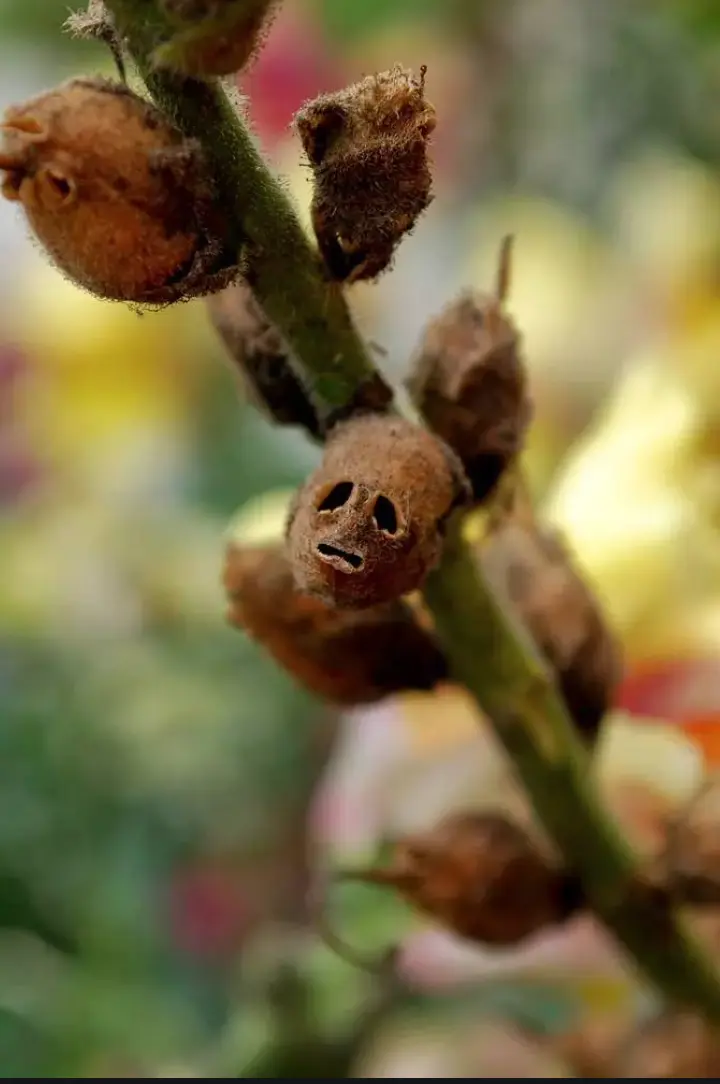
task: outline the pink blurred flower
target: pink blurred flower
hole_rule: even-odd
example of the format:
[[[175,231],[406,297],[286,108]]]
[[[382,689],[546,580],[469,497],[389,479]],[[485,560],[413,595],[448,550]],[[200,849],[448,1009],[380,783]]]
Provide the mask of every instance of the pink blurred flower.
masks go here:
[[[305,101],[327,91],[339,88],[345,81],[342,66],[332,57],[319,25],[308,12],[291,5],[283,7],[270,29],[267,41],[254,64],[239,77],[238,84],[241,94],[249,96],[249,115],[264,143],[270,147],[287,135],[293,116]]]
[[[498,981],[508,979],[538,979],[563,983],[598,973],[607,979],[628,980],[629,973],[622,953],[612,938],[594,918],[584,915],[557,930],[540,934],[518,948],[503,950],[491,950],[469,944],[440,929],[426,927],[409,934],[402,947],[399,966],[402,974],[415,985],[426,988],[437,988],[481,981]]]

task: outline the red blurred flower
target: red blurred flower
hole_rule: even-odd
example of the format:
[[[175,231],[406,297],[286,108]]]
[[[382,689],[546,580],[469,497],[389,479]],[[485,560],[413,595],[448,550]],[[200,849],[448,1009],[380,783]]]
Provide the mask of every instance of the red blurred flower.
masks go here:
[[[692,659],[660,659],[637,666],[629,673],[618,694],[618,707],[636,715],[666,719],[677,724],[702,747],[710,765],[720,764],[720,658],[707,657]]]

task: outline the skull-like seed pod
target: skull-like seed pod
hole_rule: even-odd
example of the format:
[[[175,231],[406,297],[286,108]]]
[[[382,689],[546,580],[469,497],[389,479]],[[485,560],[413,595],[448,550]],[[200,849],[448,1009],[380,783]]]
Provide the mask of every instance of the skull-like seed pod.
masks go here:
[[[398,842],[391,867],[353,872],[344,876],[351,879],[393,887],[412,905],[433,918],[459,936],[475,942],[492,945],[516,944],[544,928],[564,922],[582,905],[582,895],[577,880],[552,864],[535,843],[521,828],[502,815],[475,812],[449,816],[433,830]]]
[[[398,691],[431,689],[447,677],[447,663],[433,635],[419,624],[410,607],[401,600],[358,612],[339,611],[317,598],[301,594],[295,583],[292,568],[282,546],[243,547],[231,542],[225,555],[224,582],[229,603],[228,621],[254,638],[306,689],[339,706],[371,703]]]
[[[436,123],[435,110],[424,97],[424,76],[417,82],[409,71],[397,65],[389,71],[370,76],[340,92],[324,95],[305,105],[294,121],[313,172],[314,184],[311,212],[318,243],[331,278],[348,283],[374,278],[389,266],[395,248],[431,201],[431,175],[426,148]]]
[[[552,668],[569,712],[582,736],[590,743],[596,738],[601,721],[611,704],[613,695],[622,675],[622,660],[618,642],[607,625],[597,600],[574,567],[570,555],[556,534],[535,524],[516,521],[511,518],[501,523],[481,544],[479,554],[484,572],[530,633],[539,651]]]
[[[499,480],[521,453],[532,413],[525,368],[520,352],[520,335],[502,306],[510,275],[511,238],[506,238],[500,256],[497,294],[493,296],[474,292],[464,293],[428,324],[411,365],[407,386],[414,402],[431,427],[459,455],[471,483],[476,502],[482,503],[492,494]]]
[[[400,418],[386,415],[365,415],[338,425],[330,434],[322,464],[297,494],[289,518],[287,534],[294,571],[299,587],[339,608],[360,609],[392,600],[418,588],[440,557],[444,523],[454,506],[467,497],[467,482],[452,452],[428,431]]]
[[[8,108],[0,132],[0,169],[6,171],[1,190],[6,198],[20,202],[33,231],[56,266],[72,280],[101,298],[159,305],[212,291],[226,284],[237,274],[236,255],[221,240],[223,230],[199,148],[185,140],[154,106],[120,84],[101,79],[74,79],[25,103]]]

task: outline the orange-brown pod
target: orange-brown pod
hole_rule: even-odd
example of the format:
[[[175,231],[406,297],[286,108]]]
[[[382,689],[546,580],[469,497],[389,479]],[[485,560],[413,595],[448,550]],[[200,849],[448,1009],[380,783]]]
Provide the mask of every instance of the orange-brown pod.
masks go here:
[[[581,891],[576,880],[554,866],[525,832],[503,815],[474,812],[449,816],[431,831],[400,841],[390,867],[343,874],[344,878],[392,886],[411,904],[459,936],[475,942],[492,945],[513,945],[546,927],[563,922],[582,905]]]
[[[369,414],[339,424],[330,434],[322,463],[296,495],[288,522],[288,541],[295,576],[300,588],[340,608],[363,608],[392,600],[417,588],[440,558],[444,522],[455,505],[467,496],[466,480],[453,454],[436,437],[420,427],[395,416]]]
[[[525,368],[520,352],[520,336],[514,324],[502,308],[510,272],[510,241],[508,237],[501,252],[497,296],[468,291],[447,306],[426,328],[413,360],[407,385],[414,402],[431,427],[460,457],[472,486],[475,499],[480,504],[491,495],[503,474],[515,461],[522,450],[532,413]]]
[[[72,280],[102,298],[152,304],[161,304],[209,292],[226,284],[237,274],[233,255],[224,249],[210,184],[203,170],[199,148],[183,139],[155,107],[120,84],[101,79],[74,79],[25,103],[8,108],[0,133],[0,168],[6,172],[1,187],[6,198],[19,201],[36,236],[58,268]]]
[[[396,64],[391,70],[370,76],[344,90],[322,96],[306,104],[294,120],[313,173],[314,185],[311,210],[317,241],[332,279],[349,283],[375,277],[389,266],[396,247],[430,203],[432,178],[428,158],[428,142],[436,123],[435,109],[424,99],[424,73],[418,82],[409,71]]]
[[[327,606],[319,599],[301,594],[296,587],[290,564],[282,546],[243,547],[231,542],[226,553],[224,583],[229,603],[228,621],[245,630],[306,688],[333,703],[347,705],[373,702],[404,689],[429,690],[447,677],[447,663],[432,634],[419,626],[410,607],[400,601],[360,612],[343,612]]]
[[[622,675],[622,658],[619,644],[605,620],[598,602],[573,565],[571,556],[556,534],[531,522],[520,522],[510,518],[498,525],[480,545],[479,556],[485,574],[522,621],[541,654],[553,669],[561,693],[580,733],[590,743],[596,738],[602,719],[609,708]]]

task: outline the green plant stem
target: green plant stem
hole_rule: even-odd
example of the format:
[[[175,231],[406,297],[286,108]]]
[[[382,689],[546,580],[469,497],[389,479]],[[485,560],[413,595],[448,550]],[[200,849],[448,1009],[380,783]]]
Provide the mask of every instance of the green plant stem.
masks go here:
[[[468,688],[490,719],[530,796],[537,815],[558,846],[566,863],[579,874],[591,906],[620,940],[642,970],[671,1001],[699,1008],[709,1017],[720,1021],[720,980],[706,956],[668,905],[667,899],[639,876],[637,859],[599,803],[590,768],[590,759],[545,669],[531,645],[513,625],[487,585],[456,524],[449,533],[442,564],[427,580],[425,594],[440,636],[449,651],[456,677]]]
[[[144,0],[109,0],[107,5],[153,98],[185,135],[201,143],[227,216],[230,237],[240,253],[244,271],[269,316],[294,348],[298,377],[302,380],[323,423],[350,412],[356,404],[381,405],[393,397],[374,366],[352,322],[342,290],[325,278],[318,255],[310,244],[280,181],[268,170],[244,122],[218,82],[194,79],[153,67],[150,58],[158,45],[167,39],[171,28],[153,3]]]
[[[639,876],[635,858],[599,804],[592,782],[589,761],[560,698],[532,648],[501,607],[481,575],[455,524],[451,529],[441,567],[429,577],[425,594],[455,673],[491,720],[533,802],[536,812],[568,864],[580,874],[589,902],[646,974],[671,1002],[692,1006],[720,1023],[720,979],[662,896]],[[341,292],[326,282],[316,255],[307,241],[284,190],[265,165],[245,127],[219,86],[154,70],[149,59],[156,46],[167,37],[168,27],[152,0],[106,0],[153,97],[187,135],[201,141],[236,232],[257,297],[293,349],[299,374],[325,417],[347,412],[380,381],[350,320]]]

